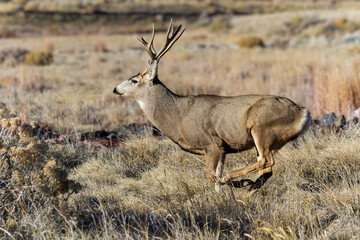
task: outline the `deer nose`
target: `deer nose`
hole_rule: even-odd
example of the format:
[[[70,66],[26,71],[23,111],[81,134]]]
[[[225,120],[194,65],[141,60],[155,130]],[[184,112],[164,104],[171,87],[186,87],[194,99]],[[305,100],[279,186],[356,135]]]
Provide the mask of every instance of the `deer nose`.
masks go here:
[[[113,91],[114,94],[118,95],[122,95],[122,93],[118,92],[117,88],[115,87]]]

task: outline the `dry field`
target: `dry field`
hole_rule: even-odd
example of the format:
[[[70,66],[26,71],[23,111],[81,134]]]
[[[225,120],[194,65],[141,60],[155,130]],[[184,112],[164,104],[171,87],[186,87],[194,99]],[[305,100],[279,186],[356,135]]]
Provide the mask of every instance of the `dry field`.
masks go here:
[[[132,137],[114,149],[86,144],[54,144],[38,143],[34,140],[23,140],[24,130],[18,133],[3,121],[0,133],[0,236],[6,239],[196,239],[360,239],[360,142],[358,125],[350,125],[343,132],[312,130],[294,145],[288,144],[275,157],[274,176],[253,196],[247,195],[247,190],[224,187],[218,194],[205,176],[204,158],[183,152],[168,140],[160,140],[150,136]],[[344,40],[345,34],[356,34],[360,16],[356,10],[319,10],[215,19],[212,23],[201,22],[189,25],[183,36],[163,59],[159,67],[159,77],[170,89],[179,94],[201,94],[235,95],[255,93],[286,96],[309,109],[315,119],[325,113],[334,112],[350,118],[353,111],[360,107],[360,46],[356,43],[349,43]],[[115,85],[145,68],[148,56],[135,39],[137,35],[100,35],[30,37],[0,39],[0,50],[22,48],[32,51],[45,50],[53,52],[53,63],[43,66],[34,66],[7,59],[0,64],[0,100],[26,123],[35,122],[42,127],[63,135],[96,130],[118,130],[121,126],[132,123],[149,123],[135,100],[121,98],[111,94]],[[255,162],[255,150],[228,156],[225,171]],[[251,35],[261,37],[266,47],[244,48],[236,44],[240,38]],[[24,149],[30,160],[40,156],[42,162],[27,175],[25,171],[29,163],[22,161],[17,149]],[[66,185],[65,191],[61,187],[56,191],[43,190],[44,184],[59,181]],[[158,33],[155,44],[160,45],[165,33]],[[56,169],[57,177],[49,174],[50,169]],[[78,192],[77,183],[83,186]],[[69,194],[71,189],[78,193]]]

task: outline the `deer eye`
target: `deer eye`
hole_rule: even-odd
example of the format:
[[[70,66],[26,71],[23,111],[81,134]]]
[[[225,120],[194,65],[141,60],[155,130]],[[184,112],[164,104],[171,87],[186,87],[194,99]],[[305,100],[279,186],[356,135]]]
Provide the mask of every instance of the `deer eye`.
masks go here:
[[[138,81],[134,79],[131,79],[131,83],[135,84],[139,82]]]

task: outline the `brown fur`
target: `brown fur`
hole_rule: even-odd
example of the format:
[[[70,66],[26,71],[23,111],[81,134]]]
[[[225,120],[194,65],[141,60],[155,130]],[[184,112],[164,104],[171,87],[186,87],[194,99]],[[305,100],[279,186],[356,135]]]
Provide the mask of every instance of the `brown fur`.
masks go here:
[[[272,168],[274,164],[273,153],[287,143],[306,131],[312,121],[309,111],[284,97],[265,95],[246,95],[231,97],[227,97],[211,95],[183,96],[172,93],[157,77],[157,68],[158,64],[156,57],[143,72],[120,84],[114,89],[114,93],[135,98],[139,103],[146,115],[155,126],[183,149],[192,153],[205,155],[206,165],[206,175],[209,180],[219,185],[226,184],[231,184],[237,187],[241,187],[251,184],[253,189],[260,188],[272,174]],[[247,150],[255,146],[258,153],[258,161],[246,167],[232,171],[222,176],[223,166],[226,154]],[[255,172],[260,172],[259,178],[254,182],[249,180],[237,181],[231,180]]]

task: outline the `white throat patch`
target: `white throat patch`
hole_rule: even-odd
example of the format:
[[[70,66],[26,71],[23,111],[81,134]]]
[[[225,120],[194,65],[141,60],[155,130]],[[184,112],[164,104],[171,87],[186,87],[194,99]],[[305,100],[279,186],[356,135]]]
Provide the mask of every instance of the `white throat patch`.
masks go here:
[[[145,103],[139,100],[137,101],[139,104],[141,109],[144,110],[145,108]]]

